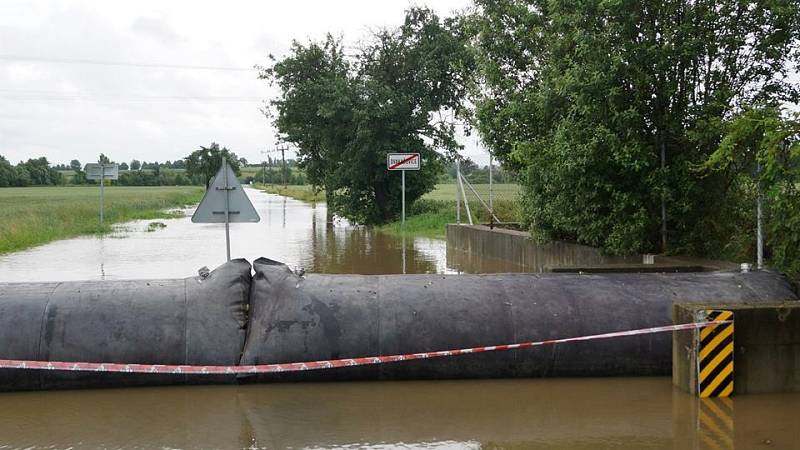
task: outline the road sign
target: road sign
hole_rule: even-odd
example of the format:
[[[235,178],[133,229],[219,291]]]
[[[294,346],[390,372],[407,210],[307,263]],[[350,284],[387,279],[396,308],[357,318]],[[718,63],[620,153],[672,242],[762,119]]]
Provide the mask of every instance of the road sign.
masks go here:
[[[115,163],[87,163],[84,170],[88,180],[94,180],[101,181],[100,186],[100,224],[102,227],[104,220],[104,180],[118,180],[118,165]]]
[[[387,156],[387,169],[391,171],[398,170],[402,171],[409,170],[420,170],[420,153],[389,153]]]
[[[412,170],[420,170],[421,159],[419,153],[389,153],[387,156],[387,170],[392,171],[401,171],[402,175],[402,208],[401,223],[404,227],[405,219],[405,190],[405,171]]]
[[[252,223],[260,221],[260,217],[247,196],[227,160],[223,157],[222,165],[207,190],[191,219],[192,223],[225,223],[227,257],[230,261],[230,250],[229,223],[234,222],[247,222]]]
[[[98,180],[102,179],[109,180],[117,180],[119,176],[118,164],[114,163],[90,163],[85,166],[86,179],[91,180]]]

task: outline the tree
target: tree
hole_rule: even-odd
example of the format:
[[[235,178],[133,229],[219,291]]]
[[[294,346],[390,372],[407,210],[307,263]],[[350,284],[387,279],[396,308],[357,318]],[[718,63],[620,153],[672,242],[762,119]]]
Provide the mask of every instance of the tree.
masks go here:
[[[79,160],[76,159],[72,159],[74,160],[71,160],[69,165],[70,169],[74,171],[78,171],[82,170],[82,166]]]
[[[709,223],[724,221],[726,174],[718,173],[700,178],[691,170],[717,149],[725,119],[749,102],[758,101],[775,102],[797,99],[797,89],[788,82],[789,62],[798,55],[800,4],[793,1],[722,0],[614,1],[588,0],[476,0],[476,11],[467,22],[480,66],[474,87],[475,119],[483,140],[504,165],[519,172],[523,189],[522,213],[529,230],[540,239],[566,238],[601,247],[611,253],[664,250],[669,232],[669,249],[700,253],[719,246],[720,241],[709,237]]]
[[[197,176],[201,178],[208,189],[211,180],[219,170],[221,166],[223,157],[225,157],[237,176],[240,175],[239,159],[236,154],[224,147],[220,148],[218,144],[212,142],[209,147],[201,147],[185,158],[186,164],[186,171],[189,176]]]
[[[751,259],[754,252],[754,232],[756,220],[754,209],[756,195],[763,195],[766,250],[774,266],[793,275],[800,275],[800,114],[787,114],[778,107],[761,104],[747,107],[724,122],[724,136],[715,152],[710,155],[700,168],[702,174],[724,172],[732,182],[727,190],[738,199],[746,198],[748,201],[736,209],[740,217],[725,230],[729,237],[728,241],[734,244],[743,258]]]
[[[98,158],[98,163],[107,164],[108,164],[111,162],[109,158],[107,156],[102,153],[101,153]]]
[[[280,98],[271,102],[277,113],[274,118],[274,124],[286,141],[294,144],[297,148],[298,158],[312,185],[322,187],[329,198],[333,196],[333,181],[327,182],[338,165],[338,154],[345,150],[349,136],[353,133],[353,112],[356,94],[350,72],[351,64],[346,60],[341,42],[329,34],[323,43],[311,42],[306,46],[294,41],[289,56],[276,63],[270,68],[262,70],[260,77],[278,85],[281,91]],[[269,167],[273,166],[273,159],[269,157]]]
[[[139,160],[133,159],[130,163],[130,170],[140,170],[141,168],[141,164]]]
[[[441,152],[451,157],[459,146],[455,141],[453,123],[445,118],[460,112],[464,89],[461,66],[469,64],[470,56],[454,22],[441,20],[429,9],[413,8],[406,12],[404,24],[397,29],[388,29],[377,32],[354,62],[348,61],[338,40],[329,35],[325,41],[304,46],[294,42],[290,55],[262,73],[262,77],[276,82],[281,90],[281,97],[271,103],[276,108],[275,125],[286,140],[298,146],[299,163],[305,170],[310,182],[325,189],[329,208],[355,222],[369,224],[386,222],[400,214],[400,173],[386,171],[386,154],[392,152],[420,152],[423,160],[422,170],[408,173],[406,199],[411,203],[433,188],[437,174],[443,169]]]
[[[119,170],[129,170],[129,167],[127,163],[123,162],[120,164],[119,165]]]
[[[17,176],[16,170],[14,168],[7,159],[0,155],[0,187],[6,187],[15,185]]]
[[[31,177],[29,171],[23,163],[17,164],[16,170],[16,176],[14,184],[16,186],[22,187],[31,185],[32,183]]]

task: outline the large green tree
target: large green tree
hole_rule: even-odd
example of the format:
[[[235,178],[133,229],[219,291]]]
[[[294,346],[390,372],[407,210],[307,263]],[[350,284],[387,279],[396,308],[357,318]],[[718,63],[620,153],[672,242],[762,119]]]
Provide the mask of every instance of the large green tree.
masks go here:
[[[272,102],[275,111],[274,122],[280,133],[299,148],[300,165],[306,169],[310,183],[324,187],[329,205],[336,213],[360,223],[382,223],[399,215],[401,191],[400,173],[386,171],[386,154],[393,152],[418,152],[422,154],[422,171],[407,173],[406,200],[411,203],[433,188],[437,174],[442,170],[442,157],[457,150],[451,118],[460,112],[465,86],[462,67],[470,65],[470,56],[456,22],[441,19],[428,9],[412,8],[407,12],[403,26],[376,32],[354,58],[347,59],[340,41],[329,36],[324,42],[302,45],[295,43],[290,54],[261,75],[277,83],[281,90],[281,96]]]
[[[222,164],[222,158],[225,157],[237,176],[240,175],[240,161],[236,154],[224,147],[220,147],[217,143],[212,142],[210,146],[206,147],[202,146],[185,158],[186,164],[186,171],[189,176],[198,178],[208,187],[212,179],[219,170]]]
[[[351,63],[347,60],[340,40],[329,34],[323,42],[310,42],[307,46],[294,41],[289,55],[268,68],[264,68],[260,77],[278,85],[281,91],[280,98],[271,102],[274,109],[266,111],[285,140],[295,145],[300,166],[304,169],[311,185],[325,189],[327,197],[332,197],[334,184],[333,178],[340,161],[340,154],[345,151],[353,131],[353,112],[356,101],[354,82],[351,77]]]
[[[542,239],[567,238],[620,253],[669,249],[706,253],[718,248],[724,233],[713,234],[713,228],[724,224],[730,175],[721,171],[701,178],[691,170],[716,150],[724,131],[724,119],[755,100],[772,103],[797,99],[797,89],[787,81],[792,59],[797,58],[800,27],[800,5],[794,0],[478,0],[469,22],[480,70],[475,86],[476,122],[484,141],[501,161],[520,172],[523,185],[523,217],[533,233]]]

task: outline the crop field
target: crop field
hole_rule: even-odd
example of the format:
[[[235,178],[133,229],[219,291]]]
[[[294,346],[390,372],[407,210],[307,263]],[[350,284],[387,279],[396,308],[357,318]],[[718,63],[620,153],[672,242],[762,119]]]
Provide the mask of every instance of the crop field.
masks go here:
[[[110,231],[110,224],[132,220],[166,218],[174,217],[174,213],[168,213],[166,209],[197,203],[202,198],[203,188],[198,186],[126,187],[105,187],[105,227],[99,227],[99,186],[0,188],[0,253],[15,251],[56,240],[82,235]]]
[[[433,200],[442,200],[455,202],[456,190],[456,183],[450,184],[437,184],[433,191],[423,196],[424,199]],[[493,198],[496,200],[502,200],[515,201],[519,191],[519,184],[493,184]],[[472,186],[483,197],[484,201],[488,202],[489,194],[489,184],[476,184]],[[471,202],[476,199],[473,194],[465,184],[468,200]]]

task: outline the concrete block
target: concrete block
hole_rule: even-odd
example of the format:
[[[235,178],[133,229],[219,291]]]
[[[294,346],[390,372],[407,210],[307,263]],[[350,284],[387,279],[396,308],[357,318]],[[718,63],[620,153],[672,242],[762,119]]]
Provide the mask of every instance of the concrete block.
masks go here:
[[[686,323],[694,321],[697,310],[720,309],[733,311],[735,324],[734,345],[734,394],[800,392],[800,304],[794,301],[759,304],[729,304],[722,302],[711,304],[675,304],[673,310],[674,323]],[[697,386],[695,333],[682,331],[673,333],[673,384],[687,392],[696,394]]]

